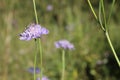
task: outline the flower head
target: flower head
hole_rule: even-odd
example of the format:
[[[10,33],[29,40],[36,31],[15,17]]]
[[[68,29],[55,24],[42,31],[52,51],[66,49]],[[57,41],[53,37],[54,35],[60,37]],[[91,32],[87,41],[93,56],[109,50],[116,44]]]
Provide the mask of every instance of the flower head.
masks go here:
[[[33,74],[34,74],[34,68],[32,67],[30,67],[30,69],[29,67],[27,71]],[[35,73],[39,74],[40,73],[40,69],[39,68],[35,68],[35,72]]]
[[[49,4],[47,7],[47,11],[52,11],[53,10],[53,6]]]
[[[43,34],[48,34],[49,32],[46,28],[42,27],[38,24],[33,24],[35,23],[31,24],[26,28],[24,32],[20,33],[20,38],[18,39],[23,40],[24,40],[28,41],[32,39],[40,38]]]
[[[60,48],[67,49],[71,50],[74,49],[74,45],[69,42],[70,41],[64,40],[60,40],[56,42],[55,43],[56,48]]]
[[[50,80],[45,76],[44,77],[43,75],[42,80]],[[40,78],[35,79],[38,80],[40,80]]]

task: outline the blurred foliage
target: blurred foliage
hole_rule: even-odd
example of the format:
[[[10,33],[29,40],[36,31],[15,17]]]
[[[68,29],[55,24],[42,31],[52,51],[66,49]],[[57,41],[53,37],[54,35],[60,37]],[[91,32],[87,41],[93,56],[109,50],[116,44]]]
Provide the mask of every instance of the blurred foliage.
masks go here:
[[[50,34],[42,37],[43,53],[44,75],[48,76],[51,80],[59,80],[61,75],[61,51],[54,48],[54,41],[61,39],[67,39],[76,46],[74,51],[67,51],[66,54],[66,80],[116,80],[120,79],[120,75],[119,77],[120,72],[119,68],[112,53],[108,43],[103,33],[100,29],[99,26],[95,20],[93,15],[88,5],[87,0],[36,0],[36,4],[39,21],[39,23],[43,26],[44,26],[50,30]],[[20,41],[19,38],[19,33],[21,33],[27,25],[33,22],[35,22],[35,18],[34,13],[32,0],[0,0],[0,45],[1,43],[0,50],[0,80],[33,80],[33,78],[32,74],[31,74],[26,71],[29,67],[33,66],[34,56],[36,52],[36,47],[34,40],[28,41],[30,42],[24,41]],[[115,7],[114,5],[112,16],[108,27],[109,29],[110,36],[116,51],[119,56],[120,48],[120,39],[119,34],[120,34],[119,30],[120,30],[119,24],[120,20],[120,14],[119,7],[120,1],[116,0]],[[112,0],[104,0],[105,4],[106,17],[109,13],[111,4],[112,4]],[[98,14],[99,0],[91,0],[97,14]],[[47,6],[51,6],[52,8],[50,11]],[[38,57],[38,61],[37,65],[39,66],[39,54]]]

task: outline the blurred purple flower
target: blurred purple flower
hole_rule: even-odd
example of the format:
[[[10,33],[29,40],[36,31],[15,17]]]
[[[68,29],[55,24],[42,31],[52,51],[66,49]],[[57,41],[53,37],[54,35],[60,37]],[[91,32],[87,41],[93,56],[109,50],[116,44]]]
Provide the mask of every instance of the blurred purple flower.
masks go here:
[[[29,67],[27,71],[33,74],[34,74],[34,67],[30,67],[30,69]],[[35,73],[38,74],[40,73],[40,69],[39,68],[35,68]]]
[[[43,75],[42,80],[50,80],[45,76],[44,77]],[[38,80],[40,80],[40,78],[35,79]]]
[[[47,7],[47,11],[52,11],[53,10],[53,6],[49,4]]]
[[[74,45],[69,42],[70,41],[64,40],[60,40],[56,42],[55,41],[55,46],[56,48],[60,48],[72,50],[74,49]]]
[[[39,24],[33,24],[35,23],[31,24],[27,27],[23,33],[20,33],[20,38],[18,39],[23,40],[24,40],[28,41],[32,39],[40,38],[43,34],[48,34],[49,32],[49,30],[45,28],[40,26]]]

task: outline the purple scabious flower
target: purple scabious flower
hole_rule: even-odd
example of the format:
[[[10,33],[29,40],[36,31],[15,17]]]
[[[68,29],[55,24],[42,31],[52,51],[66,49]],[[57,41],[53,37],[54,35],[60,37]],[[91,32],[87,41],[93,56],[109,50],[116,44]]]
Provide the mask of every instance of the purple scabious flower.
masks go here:
[[[42,80],[50,80],[45,76],[44,77],[43,75]],[[38,80],[40,80],[40,78],[35,79]]]
[[[39,24],[33,24],[35,23],[28,25],[28,26],[25,30],[24,32],[20,33],[20,38],[18,39],[23,40],[24,40],[28,41],[32,39],[40,38],[44,33],[45,35],[49,33],[49,30],[45,28],[40,26]]]
[[[47,7],[47,11],[52,11],[53,10],[53,6],[49,4]]]
[[[60,40],[56,42],[55,41],[55,46],[56,48],[60,48],[72,50],[74,49],[74,45],[69,42],[70,41],[64,40]]]
[[[29,67],[27,71],[33,74],[34,74],[34,68],[32,67],[30,67],[30,69]],[[40,72],[40,70],[37,66],[37,68],[35,68],[35,72],[37,74],[41,73]]]

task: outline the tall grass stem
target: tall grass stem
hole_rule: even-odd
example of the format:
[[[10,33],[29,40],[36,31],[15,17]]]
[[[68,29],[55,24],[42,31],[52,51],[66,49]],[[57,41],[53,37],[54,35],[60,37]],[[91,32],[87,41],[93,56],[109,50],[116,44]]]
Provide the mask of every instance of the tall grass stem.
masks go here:
[[[100,9],[99,12],[100,10],[99,15],[99,20],[94,10],[90,1],[91,0],[87,0],[93,14],[95,18],[100,25],[101,29],[105,32],[105,35],[107,39],[111,49],[116,60],[120,68],[120,62],[118,57],[112,44],[111,40],[109,36],[108,31],[106,27],[107,26],[105,12],[104,7],[103,0],[100,0],[99,9]],[[104,26],[102,20],[101,19],[102,15],[101,17],[101,13],[102,11],[104,22]],[[111,10],[111,12],[110,11],[108,21],[110,20],[111,13],[112,13],[112,8]],[[113,8],[113,6],[115,2],[115,0],[113,0],[112,7],[110,7]]]
[[[112,13],[115,2],[115,0],[113,0],[111,7],[111,8],[108,18],[107,23],[108,25],[112,14]]]
[[[98,21],[100,25],[102,30],[105,31],[105,29],[102,23],[102,18],[101,20],[102,16],[101,18],[102,12],[101,14],[102,10],[101,12],[102,5],[101,7],[101,2],[99,2],[99,20]]]
[[[106,20],[106,15],[105,11],[104,4],[103,0],[100,1],[100,2],[103,15],[104,24],[104,28],[107,29]],[[101,17],[102,17],[102,16],[101,15]]]
[[[106,36],[109,44],[114,55],[117,62],[120,68],[120,62],[118,57],[113,46],[111,42],[111,40],[107,31],[106,32]]]
[[[87,0],[92,12],[93,13],[96,20],[98,20],[98,18],[91,4],[90,0]]]

